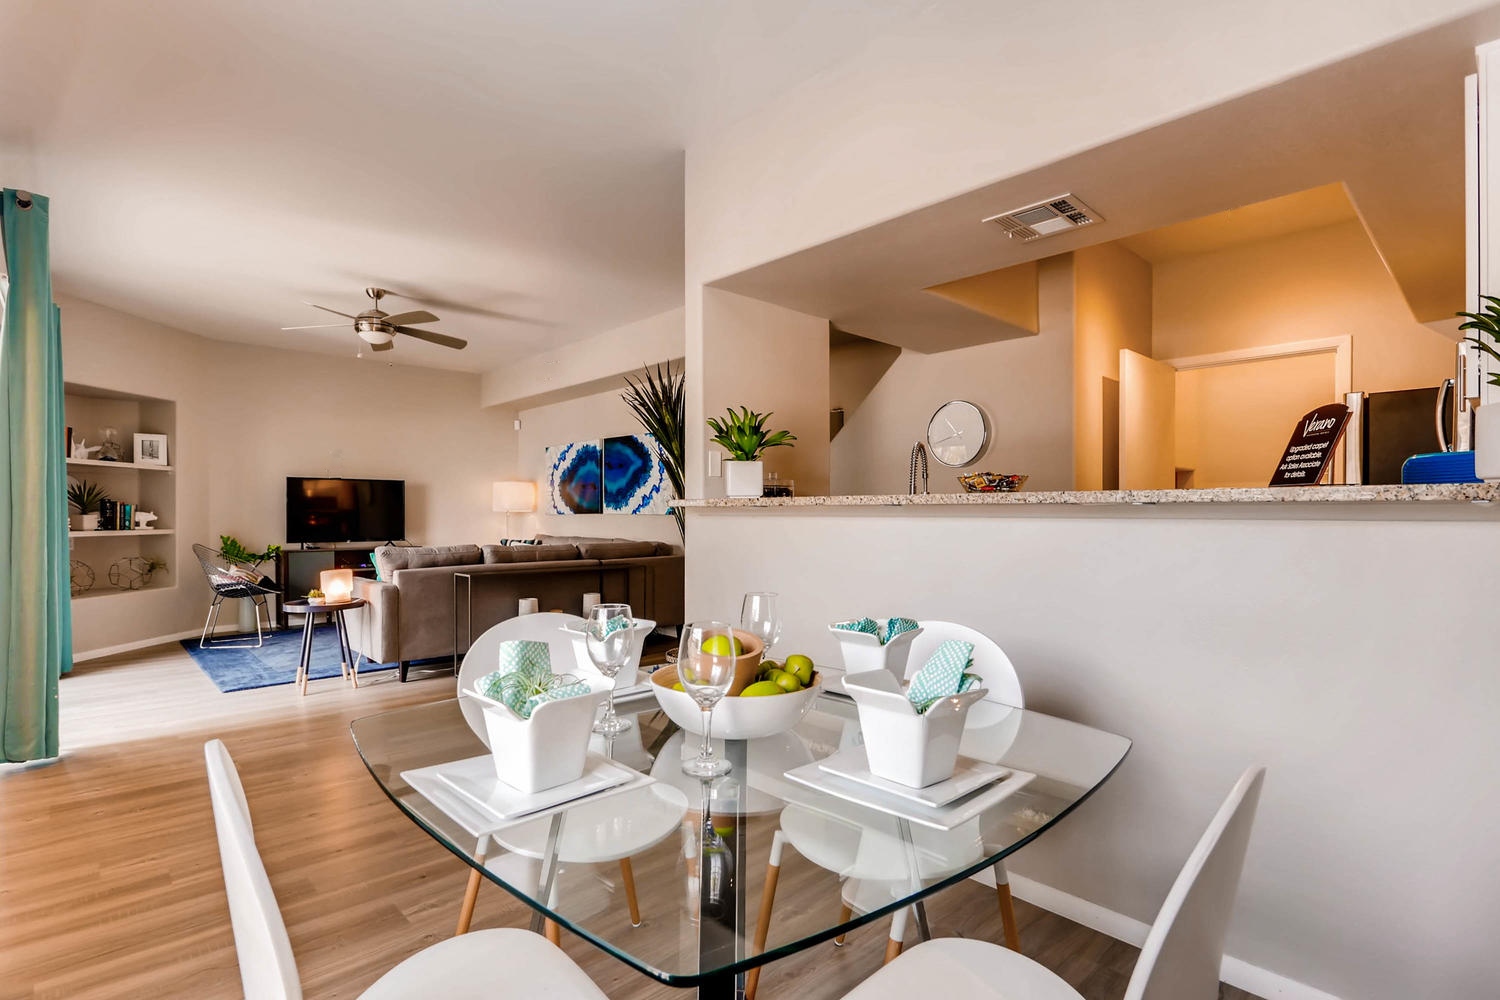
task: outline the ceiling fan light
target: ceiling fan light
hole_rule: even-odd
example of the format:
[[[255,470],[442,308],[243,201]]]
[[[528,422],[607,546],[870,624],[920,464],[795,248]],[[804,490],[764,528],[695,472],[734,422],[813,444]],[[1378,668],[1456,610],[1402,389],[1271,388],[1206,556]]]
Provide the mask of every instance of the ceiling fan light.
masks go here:
[[[363,327],[358,330],[358,335],[364,341],[372,345],[389,344],[394,338],[394,334],[389,331],[367,327]]]

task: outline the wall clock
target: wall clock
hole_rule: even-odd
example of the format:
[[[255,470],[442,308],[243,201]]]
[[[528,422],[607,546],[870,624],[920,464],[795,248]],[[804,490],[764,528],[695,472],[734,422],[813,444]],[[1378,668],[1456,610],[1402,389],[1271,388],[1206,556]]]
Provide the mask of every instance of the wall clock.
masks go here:
[[[987,442],[987,424],[982,411],[973,403],[962,400],[953,400],[942,405],[932,416],[927,429],[927,444],[935,460],[948,467],[963,467],[978,460]]]

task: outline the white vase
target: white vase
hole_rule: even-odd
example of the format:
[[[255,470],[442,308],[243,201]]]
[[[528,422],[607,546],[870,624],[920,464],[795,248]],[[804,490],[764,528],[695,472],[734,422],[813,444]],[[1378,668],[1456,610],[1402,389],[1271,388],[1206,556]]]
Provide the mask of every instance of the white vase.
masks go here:
[[[829,630],[836,638],[839,643],[846,674],[875,670],[887,670],[898,681],[905,679],[912,642],[924,631],[920,627],[902,633],[883,645],[876,635],[843,629],[830,625]]]
[[[596,708],[601,705],[608,692],[593,692],[537,705],[529,719],[522,718],[503,704],[489,699],[483,699],[486,728],[497,776],[505,784],[529,794],[566,784],[582,777]]]
[[[1475,475],[1488,482],[1500,481],[1500,402],[1477,406],[1474,416]]]
[[[952,778],[969,708],[985,696],[985,689],[976,689],[938,701],[920,715],[911,704],[900,683],[886,671],[868,671],[845,676],[845,692],[856,701],[870,771],[874,776],[912,788],[922,788]]]
[[[98,530],[101,515],[97,513],[80,514],[81,531],[93,531]]]
[[[764,482],[762,461],[724,461],[723,467],[725,481],[726,497],[762,497]]]

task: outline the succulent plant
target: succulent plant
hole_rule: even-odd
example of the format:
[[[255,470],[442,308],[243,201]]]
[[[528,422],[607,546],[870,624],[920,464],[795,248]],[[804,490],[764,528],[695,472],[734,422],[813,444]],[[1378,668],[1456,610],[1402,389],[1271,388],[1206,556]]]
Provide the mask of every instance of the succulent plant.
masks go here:
[[[67,498],[70,508],[80,514],[91,514],[99,512],[101,502],[110,498],[106,491],[98,484],[82,480],[68,484]]]
[[[773,413],[759,414],[744,406],[738,411],[730,406],[724,419],[710,417],[706,422],[715,435],[710,439],[727,450],[731,460],[749,462],[758,460],[767,449],[780,446],[790,447],[797,438],[788,431],[767,432],[765,422]]]

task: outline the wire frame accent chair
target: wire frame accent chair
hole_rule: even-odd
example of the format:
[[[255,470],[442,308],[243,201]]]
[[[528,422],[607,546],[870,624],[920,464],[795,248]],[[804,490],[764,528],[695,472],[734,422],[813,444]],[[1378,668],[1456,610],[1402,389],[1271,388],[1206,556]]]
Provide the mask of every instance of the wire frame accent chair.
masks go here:
[[[282,593],[258,571],[259,564],[232,559],[220,551],[196,542],[192,547],[214,593],[200,640],[200,649],[213,648],[261,648],[264,640],[261,621],[262,612],[265,617],[265,631],[271,631],[271,620],[267,597]],[[219,612],[223,602],[231,599],[249,599],[255,607],[256,642],[215,640]]]

